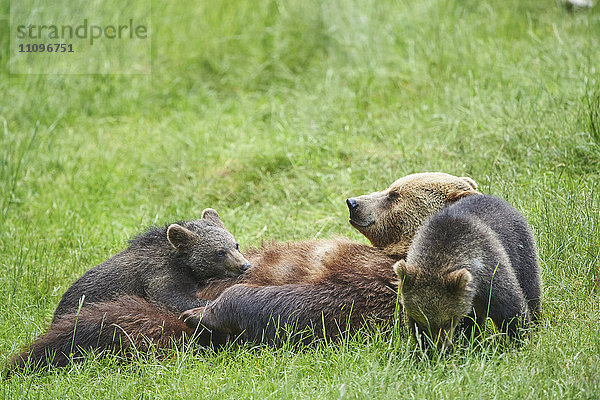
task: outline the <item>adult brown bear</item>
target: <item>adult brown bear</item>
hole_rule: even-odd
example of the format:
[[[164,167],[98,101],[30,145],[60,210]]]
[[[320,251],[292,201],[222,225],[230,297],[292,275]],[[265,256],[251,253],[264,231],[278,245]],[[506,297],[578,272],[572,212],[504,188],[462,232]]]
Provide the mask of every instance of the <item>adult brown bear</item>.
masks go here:
[[[442,173],[424,173],[410,175],[398,180],[385,190],[347,200],[351,224],[370,240],[373,247],[343,239],[274,244],[245,253],[253,266],[241,278],[241,282],[224,290],[216,300],[207,306],[185,311],[181,317],[193,328],[199,323],[210,331],[251,341],[278,343],[282,340],[309,341],[320,338],[334,338],[368,324],[385,324],[393,322],[397,308],[398,293],[392,266],[399,259],[403,259],[417,230],[425,219],[446,206],[464,197],[478,193],[476,183],[470,178],[460,178]]]

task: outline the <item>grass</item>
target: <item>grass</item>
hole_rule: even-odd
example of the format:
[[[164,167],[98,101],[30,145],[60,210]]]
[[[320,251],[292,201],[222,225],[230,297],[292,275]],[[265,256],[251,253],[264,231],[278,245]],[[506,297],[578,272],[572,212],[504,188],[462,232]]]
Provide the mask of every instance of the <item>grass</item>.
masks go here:
[[[404,332],[374,332],[336,344],[299,349],[240,346],[218,353],[183,348],[164,360],[146,354],[127,364],[113,358],[95,358],[62,370],[4,380],[0,389],[3,398],[481,398],[598,398],[600,394],[600,152],[598,109],[600,50],[600,8],[570,14],[553,2],[510,1],[294,1],[152,2],[152,75],[10,75],[6,66],[9,54],[8,1],[0,2],[0,208],[0,363],[44,331],[64,290],[86,270],[124,248],[126,240],[149,225],[197,217],[206,206],[216,208],[243,248],[270,239],[282,241],[343,235],[365,242],[348,224],[344,198],[381,189],[400,176],[419,171],[441,171],[476,178],[482,191],[504,197],[525,214],[536,234],[542,267],[544,319],[528,343],[519,348],[490,346],[459,351],[441,359],[421,359]]]

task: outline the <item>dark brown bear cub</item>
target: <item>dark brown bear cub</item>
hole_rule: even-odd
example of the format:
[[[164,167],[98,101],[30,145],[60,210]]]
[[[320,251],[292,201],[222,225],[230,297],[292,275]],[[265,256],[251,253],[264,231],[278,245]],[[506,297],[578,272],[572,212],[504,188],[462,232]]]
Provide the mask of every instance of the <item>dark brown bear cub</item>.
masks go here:
[[[25,351],[13,358],[9,364],[9,371],[21,369],[30,361],[32,368],[46,365],[65,366],[72,357],[77,358],[92,350],[110,350],[116,353],[123,353],[134,347],[141,350],[146,349],[151,342],[159,348],[166,347],[172,341],[194,332],[176,317],[183,311],[206,304],[206,300],[200,300],[195,294],[212,279],[238,276],[251,265],[239,251],[238,245],[231,234],[226,230],[217,213],[211,209],[205,209],[200,220],[175,223],[163,228],[153,228],[133,239],[127,249],[88,271],[67,290],[59,304],[48,332],[41,336]]]
[[[211,209],[205,209],[200,220],[174,223],[165,228],[153,228],[133,239],[127,249],[88,271],[65,292],[54,314],[54,322],[61,315],[76,312],[81,300],[85,304],[113,300],[124,295],[133,295],[162,304],[177,313],[206,303],[197,298],[196,293],[210,279],[239,275],[251,265],[239,251],[238,245],[233,237],[225,228],[216,211]]]
[[[504,200],[488,195],[467,197],[444,209],[427,220],[419,230],[408,252],[406,261],[401,260],[394,265],[401,287],[402,302],[408,325],[418,342],[427,347],[432,344],[441,349],[448,347],[457,326],[469,336],[479,332],[472,330],[482,326],[488,316],[497,327],[513,338],[518,332],[520,327],[527,328],[529,321],[537,318],[540,311],[540,297],[541,293],[538,260],[533,236],[523,216]]]

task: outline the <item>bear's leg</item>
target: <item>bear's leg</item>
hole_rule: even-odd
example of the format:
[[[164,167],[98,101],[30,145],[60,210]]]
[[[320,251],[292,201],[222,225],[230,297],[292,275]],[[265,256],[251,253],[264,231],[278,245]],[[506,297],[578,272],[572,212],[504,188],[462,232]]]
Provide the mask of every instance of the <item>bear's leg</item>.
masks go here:
[[[509,298],[505,297],[503,301],[499,301],[490,308],[490,314],[489,316],[497,327],[503,332],[507,334],[510,339],[515,339],[528,330],[529,324],[529,312],[526,301],[522,297],[517,294],[515,294]]]
[[[393,322],[396,303],[396,293],[386,286],[377,282],[371,282],[350,287],[329,282],[316,284],[295,284],[257,287],[239,284],[225,290],[221,296],[201,311],[201,324],[211,330],[223,332],[251,341],[280,344],[286,341],[307,342],[320,338],[334,339],[365,324],[366,320],[375,319],[379,322],[389,323]],[[183,314],[193,316],[193,312]],[[193,317],[189,323],[195,323]]]

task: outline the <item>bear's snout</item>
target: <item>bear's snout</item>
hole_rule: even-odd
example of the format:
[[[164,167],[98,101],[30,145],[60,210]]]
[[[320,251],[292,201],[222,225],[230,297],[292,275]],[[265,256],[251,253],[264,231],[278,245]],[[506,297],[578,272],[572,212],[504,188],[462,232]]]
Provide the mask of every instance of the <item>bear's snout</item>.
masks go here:
[[[245,271],[249,269],[251,267],[251,263],[249,262],[247,262],[240,266],[241,271]]]
[[[347,205],[350,211],[351,211],[357,208],[359,205],[355,199],[354,198],[350,198],[346,200]]]
[[[349,210],[350,218],[350,223],[356,228],[360,230],[369,226],[375,221],[370,211],[372,209],[372,205],[369,204],[370,200],[365,196],[361,196],[356,198],[348,198],[346,201]]]

